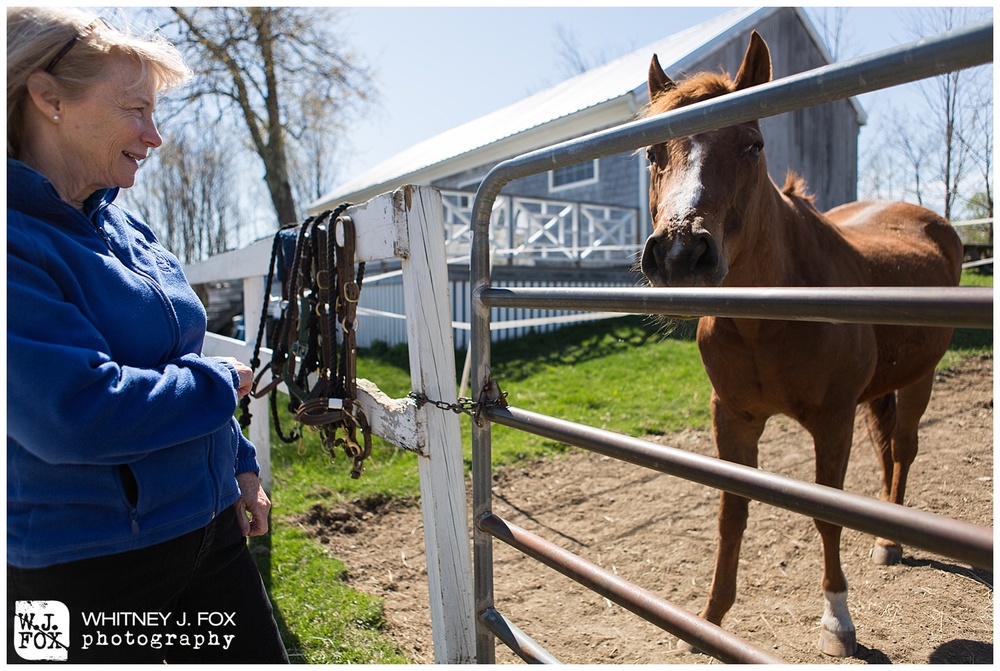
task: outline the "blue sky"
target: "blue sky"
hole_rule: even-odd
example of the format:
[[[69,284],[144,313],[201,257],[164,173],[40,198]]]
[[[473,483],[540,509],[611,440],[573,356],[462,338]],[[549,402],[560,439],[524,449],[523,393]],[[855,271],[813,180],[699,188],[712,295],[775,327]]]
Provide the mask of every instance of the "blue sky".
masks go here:
[[[559,30],[570,35],[587,58],[608,60],[630,52],[729,10],[724,6],[692,8],[660,5],[640,7],[563,6],[555,7],[401,7],[348,8],[342,30],[352,48],[364,56],[374,68],[380,107],[349,128],[352,146],[340,154],[339,183],[419,142],[553,85],[570,76],[560,57]],[[911,41],[903,8],[874,8],[853,6],[845,15],[851,36],[845,47],[846,58],[866,54]],[[872,94],[861,100],[869,114],[879,107],[879,94]]]
[[[377,99],[363,111],[363,116],[350,122],[334,155],[335,173],[324,188],[324,193],[418,143],[567,79],[573,73],[565,66],[559,33],[567,34],[592,66],[631,52],[731,10],[732,6],[685,7],[668,0],[625,0],[627,6],[609,7],[610,1],[548,0],[540,8],[525,0],[494,1],[487,6],[445,0],[432,7],[395,0],[371,0],[363,7],[339,0],[323,0],[343,11],[333,32],[371,68]],[[914,11],[911,6],[873,7],[856,4],[846,9],[846,37],[839,58],[844,61],[915,40],[909,27]],[[862,157],[884,137],[885,124],[923,105],[917,83],[865,95],[859,99],[870,121],[858,138]],[[248,236],[271,225],[264,208],[255,208],[261,220],[250,225]],[[835,10],[805,7],[819,30],[819,18]],[[985,0],[969,0],[968,5],[992,8]],[[135,6],[119,5],[125,14],[133,14]],[[262,190],[256,197],[266,201]]]

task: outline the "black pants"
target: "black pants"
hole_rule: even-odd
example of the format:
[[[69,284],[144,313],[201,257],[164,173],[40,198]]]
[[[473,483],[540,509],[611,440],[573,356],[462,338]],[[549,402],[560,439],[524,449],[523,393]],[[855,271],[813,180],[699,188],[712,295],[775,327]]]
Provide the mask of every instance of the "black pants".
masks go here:
[[[55,660],[83,663],[288,663],[288,658],[281,640],[264,586],[239,529],[235,510],[230,508],[205,528],[145,549],[35,569],[21,569],[7,565],[8,662]],[[65,619],[68,610],[68,637]]]

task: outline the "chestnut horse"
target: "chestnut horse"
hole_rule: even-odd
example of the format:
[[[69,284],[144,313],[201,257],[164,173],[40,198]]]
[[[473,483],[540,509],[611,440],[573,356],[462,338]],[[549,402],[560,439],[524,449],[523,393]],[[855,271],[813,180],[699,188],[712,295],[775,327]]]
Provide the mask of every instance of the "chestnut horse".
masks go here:
[[[651,286],[748,287],[957,285],[961,271],[962,245],[948,222],[927,209],[899,202],[857,202],[820,214],[806,193],[803,181],[791,173],[780,191],[767,173],[760,123],[753,121],[648,147],[653,234],[646,240],[639,266]],[[711,404],[714,439],[719,458],[753,467],[758,466],[758,442],[769,417],[780,413],[799,421],[814,438],[817,483],[842,489],[859,405],[870,416],[871,434],[883,468],[882,499],[903,505],[908,470],[917,452],[917,426],[930,398],[935,366],[948,348],[952,329],[702,317],[698,324],[697,341],[713,390]],[[755,31],[735,80],[724,74],[702,73],[675,83],[668,78],[654,55],[650,67],[648,116],[771,81],[771,58],[765,42]],[[840,526],[815,520],[822,543],[824,563],[820,649],[829,655],[850,656],[856,653],[856,635],[847,607],[847,585],[840,562]],[[718,625],[735,601],[738,559],[748,513],[748,500],[723,492],[720,501],[719,540],[714,575],[702,617]],[[878,538],[872,556],[877,564],[894,564],[902,558],[902,548],[894,541]]]

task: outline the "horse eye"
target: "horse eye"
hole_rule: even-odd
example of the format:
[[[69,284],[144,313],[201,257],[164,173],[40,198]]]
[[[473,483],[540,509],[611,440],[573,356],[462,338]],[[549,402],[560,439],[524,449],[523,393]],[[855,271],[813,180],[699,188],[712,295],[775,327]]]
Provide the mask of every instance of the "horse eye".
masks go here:
[[[749,156],[754,159],[758,159],[763,148],[763,144],[759,142],[756,142],[751,145],[745,150],[744,154]]]
[[[655,164],[655,155],[652,147],[647,147],[646,152],[646,157],[649,162]]]

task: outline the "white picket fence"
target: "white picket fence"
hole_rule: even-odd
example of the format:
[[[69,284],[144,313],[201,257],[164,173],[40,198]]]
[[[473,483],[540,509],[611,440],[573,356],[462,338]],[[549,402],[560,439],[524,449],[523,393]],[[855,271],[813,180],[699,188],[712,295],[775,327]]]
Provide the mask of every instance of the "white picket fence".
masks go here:
[[[472,663],[475,657],[475,628],[472,593],[471,532],[467,525],[467,508],[459,415],[428,404],[418,408],[413,399],[390,399],[372,382],[358,379],[359,402],[376,436],[419,455],[418,461],[435,661],[439,663]],[[435,400],[451,403],[457,402],[456,371],[440,192],[430,187],[406,186],[348,210],[357,230],[356,257],[359,262],[400,259],[405,322],[413,390]],[[209,333],[204,348],[205,356],[234,356],[249,363],[252,355],[263,300],[272,240],[265,239],[239,250],[221,254],[185,269],[191,284],[243,280],[247,342]],[[250,438],[257,448],[263,483],[270,490],[270,431],[267,398],[252,401]],[[263,348],[260,359],[268,362],[270,350]]]
[[[639,211],[635,208],[503,195],[497,198],[491,217],[491,238],[495,240],[494,254],[498,264],[518,266],[537,264],[550,268],[582,266],[592,270],[586,280],[539,278],[537,273],[522,273],[523,279],[496,282],[498,286],[537,286],[560,287],[633,286],[633,280],[609,279],[604,270],[628,268],[640,246]],[[471,243],[471,209],[474,193],[441,189],[445,246],[449,264],[462,269],[460,279],[453,274],[449,284],[454,342],[459,349],[468,347],[471,315],[471,295],[468,277],[468,255]],[[366,348],[379,341],[392,346],[406,342],[406,335],[403,293],[399,273],[392,270],[381,272],[377,270],[366,277],[359,305],[358,345]],[[491,327],[495,341],[519,337],[531,331],[546,332],[571,324],[621,315],[584,313],[565,310],[537,310],[505,309],[494,311]]]
[[[538,260],[608,262],[619,265],[627,261],[642,246],[638,208],[518,196],[499,195],[492,209],[490,235],[494,253],[499,258],[527,262]],[[471,248],[471,210],[474,194],[459,191],[441,190],[449,258],[467,256]]]

